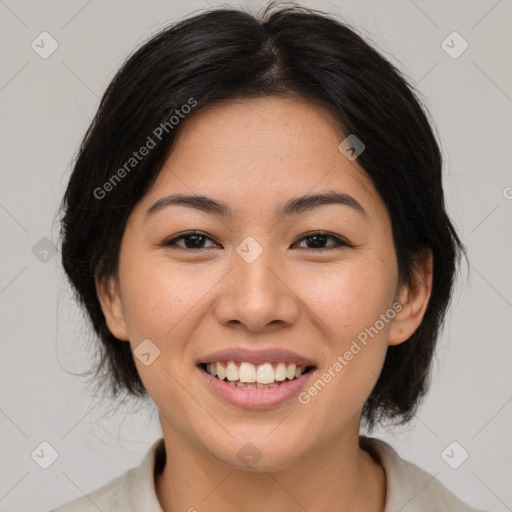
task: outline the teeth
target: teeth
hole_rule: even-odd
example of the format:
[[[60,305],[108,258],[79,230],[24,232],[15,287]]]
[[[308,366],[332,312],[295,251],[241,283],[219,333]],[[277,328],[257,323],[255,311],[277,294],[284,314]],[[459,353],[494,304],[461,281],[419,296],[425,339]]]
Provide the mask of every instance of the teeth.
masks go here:
[[[207,365],[207,371],[213,375],[213,376],[217,376],[216,365],[215,363],[211,363]]]
[[[235,381],[239,379],[239,371],[237,366],[233,361],[229,361],[227,365],[226,372],[226,376],[227,380],[231,381]]]
[[[296,365],[295,363],[279,363],[274,367],[272,363],[266,363],[256,366],[247,362],[242,362],[238,366],[233,360],[226,363],[220,362],[208,363],[205,368],[210,374],[217,377],[221,380],[227,379],[228,383],[239,387],[250,388],[269,388],[278,386],[278,382],[295,379],[300,377],[304,374],[305,367]]]
[[[291,380],[295,377],[296,369],[296,365],[293,363],[287,366],[286,374],[286,377],[290,380]]]
[[[256,389],[266,389],[276,387],[278,387],[278,384],[274,382],[272,383],[267,384],[255,383],[247,383],[237,382],[236,381],[235,386],[243,388]]]
[[[218,378],[222,380],[226,377],[226,371],[224,367],[223,367],[221,363],[217,362],[215,365]]]
[[[261,382],[258,377],[258,381],[257,379],[255,366],[251,364],[246,362],[241,362],[239,370],[239,378],[240,382],[247,383],[253,383],[257,381]]]
[[[234,384],[238,387],[241,387],[255,389],[256,387],[256,383],[249,383],[237,382]]]
[[[272,364],[266,363],[258,366],[257,373],[257,382],[263,384],[269,384],[275,381],[275,373]]]
[[[283,363],[278,363],[276,367],[275,374],[275,380],[278,381],[284,381],[286,378],[287,373],[286,369],[286,365]]]

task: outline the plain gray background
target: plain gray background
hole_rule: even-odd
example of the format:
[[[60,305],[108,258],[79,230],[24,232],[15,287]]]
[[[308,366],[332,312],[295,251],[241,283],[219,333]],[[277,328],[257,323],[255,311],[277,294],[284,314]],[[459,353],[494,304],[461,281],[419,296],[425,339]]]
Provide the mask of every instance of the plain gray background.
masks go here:
[[[0,1],[0,102],[1,158],[0,217],[1,239],[0,303],[1,341],[0,433],[0,511],[43,512],[94,490],[138,464],[150,445],[161,433],[154,407],[148,406],[122,415],[109,413],[110,405],[89,394],[82,380],[71,373],[86,369],[89,351],[87,326],[72,300],[61,269],[59,255],[51,252],[58,239],[56,213],[77,148],[105,89],[124,58],[160,27],[209,5],[203,1],[6,1]],[[311,1],[298,3],[333,13],[353,26],[409,76],[424,98],[439,131],[445,158],[445,181],[448,209],[468,250],[471,268],[461,274],[435,360],[431,389],[415,420],[406,429],[380,430],[373,434],[391,443],[401,455],[430,472],[468,503],[484,508],[509,511],[512,507],[512,414],[511,271],[512,251],[511,100],[511,32],[512,8],[510,0],[450,1]],[[46,470],[35,461],[45,440],[59,456]],[[465,450],[470,456],[455,470],[440,455],[455,440],[458,444],[450,455],[454,466]],[[53,44],[43,32],[48,32],[59,46],[47,59],[39,56]],[[222,5],[245,5],[254,10],[264,2],[252,1]],[[469,47],[454,59],[466,41]],[[39,44],[38,54],[30,44]]]

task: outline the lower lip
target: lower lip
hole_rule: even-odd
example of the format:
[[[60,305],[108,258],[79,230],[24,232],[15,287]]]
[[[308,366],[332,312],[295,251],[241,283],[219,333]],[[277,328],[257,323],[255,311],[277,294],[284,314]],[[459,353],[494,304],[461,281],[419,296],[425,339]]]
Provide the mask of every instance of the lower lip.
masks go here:
[[[202,368],[198,366],[201,376],[207,385],[219,396],[228,402],[239,407],[249,409],[261,409],[279,405],[290,400],[298,394],[304,388],[311,377],[315,373],[315,369],[310,371],[298,378],[291,381],[283,381],[284,383],[276,387],[263,389],[243,388],[237,386],[233,386],[216,378]]]

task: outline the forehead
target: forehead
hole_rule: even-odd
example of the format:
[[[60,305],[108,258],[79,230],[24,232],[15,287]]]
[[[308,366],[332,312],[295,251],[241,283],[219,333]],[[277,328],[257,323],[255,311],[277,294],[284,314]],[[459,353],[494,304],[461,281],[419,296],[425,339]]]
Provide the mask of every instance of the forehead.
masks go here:
[[[215,196],[228,202],[238,199],[241,205],[252,199],[261,207],[269,202],[281,203],[285,196],[292,197],[327,189],[358,196],[360,202],[382,202],[368,178],[356,161],[351,161],[340,151],[339,146],[346,136],[334,116],[325,107],[289,97],[272,97],[229,100],[200,110],[184,120],[180,126],[170,153],[155,182],[147,194],[144,203],[154,199],[167,192],[195,193]]]
[[[332,154],[329,148],[336,149],[339,143],[344,137],[340,126],[332,114],[324,107],[298,99],[285,96],[272,96],[263,98],[226,100],[198,111],[183,123],[174,143],[175,153],[193,150],[194,156],[204,158],[206,150],[213,157],[222,161],[236,158],[242,161],[258,156],[260,160],[266,162],[273,161],[278,165],[306,158],[305,164],[310,161],[319,162],[332,160]],[[258,161],[253,161],[256,166]]]

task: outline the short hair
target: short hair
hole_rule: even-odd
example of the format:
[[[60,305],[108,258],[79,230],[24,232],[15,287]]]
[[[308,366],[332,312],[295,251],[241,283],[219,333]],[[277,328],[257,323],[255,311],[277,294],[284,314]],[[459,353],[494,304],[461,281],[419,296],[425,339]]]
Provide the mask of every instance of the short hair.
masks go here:
[[[442,184],[442,155],[427,111],[402,73],[351,28],[331,15],[296,5],[276,6],[273,2],[258,16],[243,10],[227,8],[212,9],[184,19],[156,33],[126,60],[105,91],[95,116],[82,141],[60,208],[63,266],[80,304],[84,307],[99,341],[99,357],[91,374],[116,397],[122,390],[132,397],[149,397],[139,376],[129,343],[119,341],[108,329],[97,295],[95,277],[117,276],[120,245],[128,215],[155,180],[182,125],[171,120],[183,105],[196,103],[189,116],[197,115],[203,108],[226,100],[278,96],[297,97],[330,110],[345,135],[353,134],[366,145],[357,160],[383,200],[389,212],[400,280],[408,283],[414,274],[416,254],[427,247],[433,254],[433,281],[430,299],[421,324],[405,343],[388,347],[382,371],[361,412],[371,430],[375,422],[387,419],[403,424],[411,419],[427,388],[434,349],[449,304],[460,254],[466,252],[446,212]],[[158,126],[159,143],[131,169],[126,166],[135,151],[146,144]]]

